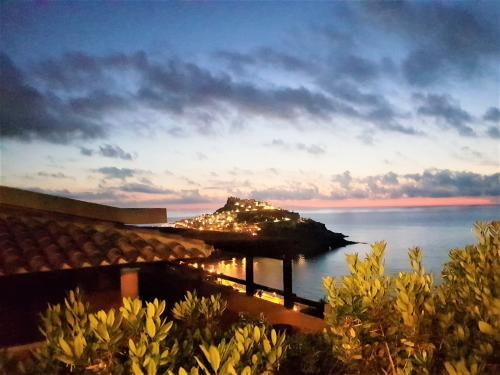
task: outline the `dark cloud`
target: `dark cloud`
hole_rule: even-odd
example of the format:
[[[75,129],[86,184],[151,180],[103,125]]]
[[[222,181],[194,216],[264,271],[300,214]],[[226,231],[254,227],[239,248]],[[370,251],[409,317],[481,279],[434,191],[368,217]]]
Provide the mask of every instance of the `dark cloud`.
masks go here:
[[[337,182],[339,183],[342,188],[347,189],[348,189],[352,180],[352,177],[349,171],[345,171],[341,174],[339,174],[332,176],[332,181]]]
[[[312,62],[291,54],[285,53],[269,47],[260,47],[248,53],[243,53],[234,51],[226,50],[217,51],[214,55],[217,58],[223,61],[236,73],[244,73],[248,67],[257,66],[268,66],[283,70],[294,72],[299,72],[312,73],[317,66]]]
[[[80,139],[93,139],[105,136],[105,131],[102,125],[87,119],[82,118],[74,113],[65,101],[54,94],[44,94],[26,82],[24,74],[18,69],[7,55],[0,53],[0,124],[1,122],[0,133],[2,137],[24,141],[30,141],[34,139],[39,139],[56,143],[66,143]]]
[[[382,175],[378,175],[361,178],[352,178],[347,170],[344,174],[333,176],[332,181],[335,183],[332,190],[331,197],[336,199],[357,198],[383,199],[390,198],[423,197],[491,196],[500,196],[500,173],[489,175],[482,175],[478,173],[435,169],[429,169],[421,173],[399,175],[392,172]]]
[[[126,152],[120,147],[116,145],[105,144],[100,146],[99,147],[99,154],[105,157],[113,158],[117,158],[125,160],[130,160],[134,159],[134,157],[131,153],[127,152]]]
[[[116,145],[106,144],[102,144],[97,151],[89,148],[84,147],[80,147],[80,153],[85,156],[90,156],[98,154],[104,157],[121,159],[126,160],[132,161],[131,160],[135,159],[136,155],[129,152],[127,152],[120,147]]]
[[[130,110],[134,108],[134,102],[130,98],[126,98],[119,95],[111,94],[102,90],[88,92],[85,96],[79,96],[74,98],[69,101],[69,105],[74,113],[91,118],[101,119],[104,113],[110,114],[114,111],[121,111]]]
[[[354,81],[365,82],[372,80],[378,77],[380,68],[377,64],[365,58],[359,56],[353,55],[349,55],[344,57],[343,57],[334,63],[335,65],[333,71],[335,76],[348,78],[354,80]]]
[[[374,125],[381,130],[397,132],[410,135],[421,135],[422,132],[410,127],[404,126],[399,122],[406,117],[404,114],[399,113],[383,95],[364,92],[354,83],[343,80],[336,81],[334,80],[322,80],[321,85],[334,97],[356,107],[355,111],[352,115],[352,117],[366,121]]]
[[[312,155],[318,155],[325,154],[327,150],[323,146],[315,144],[307,144],[300,142],[294,144],[288,143],[281,139],[273,139],[271,143],[263,145],[267,147],[278,148],[289,151],[302,151]]]
[[[494,2],[482,2],[480,6],[465,3],[461,4],[450,2],[416,2],[399,1],[395,2],[370,2],[362,3],[362,8],[371,22],[376,21],[388,31],[403,38],[410,43],[411,49],[407,57],[403,62],[403,73],[409,82],[416,85],[425,85],[434,83],[450,76],[450,70],[463,76],[480,75],[485,64],[495,64],[499,57],[500,43],[500,32],[498,20],[500,16],[500,7]]]
[[[106,178],[113,179],[125,179],[129,177],[133,177],[137,175],[138,174],[142,173],[142,171],[135,169],[126,168],[110,167],[102,167],[100,168],[95,170],[95,172],[97,172],[101,174]]]
[[[484,113],[483,118],[483,120],[487,121],[496,122],[500,122],[500,109],[497,107],[491,107]]]
[[[147,183],[130,183],[122,185],[117,189],[127,192],[139,193],[154,194],[173,194],[174,192],[173,190],[167,189],[160,187],[155,186],[151,183],[145,184]]]
[[[496,126],[492,126],[487,129],[487,133],[491,138],[500,139],[500,129],[498,125]]]
[[[94,150],[87,148],[82,146],[81,148],[80,146],[80,154],[86,156],[92,156],[94,152]]]
[[[426,94],[414,94],[413,98],[420,103],[417,109],[417,113],[421,115],[433,118],[441,124],[456,129],[461,135],[470,136],[476,135],[474,131],[469,125],[473,119],[469,113],[461,108],[459,104],[454,101],[449,95]]]

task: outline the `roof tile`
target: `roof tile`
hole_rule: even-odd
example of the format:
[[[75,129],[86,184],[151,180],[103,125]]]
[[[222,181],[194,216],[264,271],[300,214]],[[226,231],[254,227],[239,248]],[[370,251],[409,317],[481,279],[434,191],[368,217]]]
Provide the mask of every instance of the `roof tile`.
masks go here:
[[[213,248],[202,241],[184,238],[177,235],[169,235],[154,231],[131,227],[109,222],[95,221],[82,218],[35,210],[18,209],[10,206],[0,205],[0,277],[27,272],[41,272],[65,269],[104,266],[141,262],[151,262],[191,258],[203,258],[211,254]]]

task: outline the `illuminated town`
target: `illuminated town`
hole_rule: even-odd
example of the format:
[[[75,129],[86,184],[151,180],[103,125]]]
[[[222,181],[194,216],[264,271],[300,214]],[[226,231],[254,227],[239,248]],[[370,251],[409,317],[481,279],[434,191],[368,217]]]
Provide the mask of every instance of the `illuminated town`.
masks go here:
[[[287,211],[277,208],[266,202],[257,201],[252,199],[242,199],[230,197],[225,206],[212,214],[205,214],[189,219],[182,220],[175,223],[175,228],[180,228],[193,229],[203,231],[212,231],[231,232],[246,233],[255,236],[261,231],[260,223],[277,223],[283,221],[289,221],[296,218]]]

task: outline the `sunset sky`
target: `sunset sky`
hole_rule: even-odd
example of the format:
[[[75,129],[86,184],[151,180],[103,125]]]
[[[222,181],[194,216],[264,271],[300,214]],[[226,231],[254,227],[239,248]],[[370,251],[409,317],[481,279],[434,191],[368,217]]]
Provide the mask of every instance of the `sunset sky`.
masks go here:
[[[499,203],[500,192],[500,5],[499,1],[470,2],[306,2],[275,3],[271,2],[24,2],[4,1],[0,3],[0,129],[1,184],[119,206],[165,207],[180,210],[218,207],[229,195],[269,200],[286,207],[297,208]]]

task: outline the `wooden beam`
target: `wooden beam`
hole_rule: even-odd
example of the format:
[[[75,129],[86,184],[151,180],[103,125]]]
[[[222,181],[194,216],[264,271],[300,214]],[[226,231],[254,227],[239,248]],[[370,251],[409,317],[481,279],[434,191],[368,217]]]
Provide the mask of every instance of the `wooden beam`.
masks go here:
[[[253,255],[249,252],[247,252],[245,268],[245,276],[246,294],[249,296],[253,296],[255,291],[254,280],[253,259]]]
[[[292,258],[287,255],[283,255],[283,277],[284,299],[284,306],[289,309],[293,308],[294,302],[294,297],[292,285]]]

